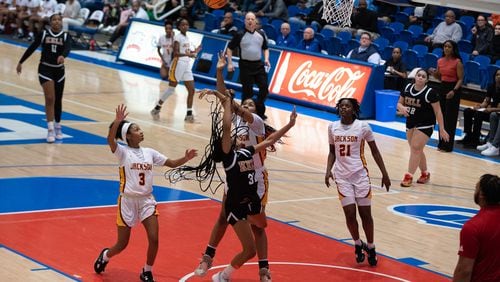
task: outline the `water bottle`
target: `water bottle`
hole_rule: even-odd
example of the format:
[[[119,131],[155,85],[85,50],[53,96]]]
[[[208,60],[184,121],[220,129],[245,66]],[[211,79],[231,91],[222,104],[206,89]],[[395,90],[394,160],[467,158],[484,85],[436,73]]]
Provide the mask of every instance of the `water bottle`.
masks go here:
[[[96,43],[94,39],[91,39],[89,43],[89,49],[90,51],[94,51],[95,49],[95,45]]]

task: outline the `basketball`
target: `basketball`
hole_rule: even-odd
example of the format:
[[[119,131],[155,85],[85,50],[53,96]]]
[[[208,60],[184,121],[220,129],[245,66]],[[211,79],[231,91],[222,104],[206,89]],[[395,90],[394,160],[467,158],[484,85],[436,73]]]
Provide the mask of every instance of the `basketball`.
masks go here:
[[[228,0],[204,0],[204,3],[209,7],[213,9],[219,9],[225,6],[228,2]]]

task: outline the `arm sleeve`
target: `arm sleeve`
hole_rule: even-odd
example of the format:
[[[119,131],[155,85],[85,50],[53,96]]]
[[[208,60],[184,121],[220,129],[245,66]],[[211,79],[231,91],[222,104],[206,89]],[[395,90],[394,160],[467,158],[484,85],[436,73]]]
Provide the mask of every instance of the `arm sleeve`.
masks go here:
[[[67,37],[64,44],[64,49],[62,55],[63,57],[67,57],[69,55],[71,48],[72,42],[72,38],[67,32],[66,35]]]
[[[455,23],[456,25],[454,30],[453,31],[452,36],[452,40],[456,42],[460,41],[462,37],[462,29],[460,25],[456,23]]]
[[[41,43],[43,34],[43,32],[36,34],[35,40],[32,43],[26,50],[19,62],[20,64],[24,63],[24,61],[30,57],[36,49]]]
[[[468,258],[475,259],[478,253],[479,249],[479,245],[478,238],[477,238],[475,230],[472,225],[466,223],[463,227],[460,233],[460,247],[458,253],[459,256],[467,257]]]
[[[238,48],[242,37],[243,36],[243,32],[239,32],[235,34],[231,40],[228,45],[228,48],[234,51],[234,50]]]

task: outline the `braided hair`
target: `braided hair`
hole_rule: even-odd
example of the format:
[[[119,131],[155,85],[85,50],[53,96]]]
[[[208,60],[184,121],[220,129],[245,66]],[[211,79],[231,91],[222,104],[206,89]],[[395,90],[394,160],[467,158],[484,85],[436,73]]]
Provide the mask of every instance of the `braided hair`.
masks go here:
[[[354,119],[358,119],[360,114],[360,105],[356,98],[342,98],[340,99],[339,99],[336,105],[337,115],[341,116],[340,115],[340,105],[342,101],[347,100],[352,104],[353,108],[353,113]]]

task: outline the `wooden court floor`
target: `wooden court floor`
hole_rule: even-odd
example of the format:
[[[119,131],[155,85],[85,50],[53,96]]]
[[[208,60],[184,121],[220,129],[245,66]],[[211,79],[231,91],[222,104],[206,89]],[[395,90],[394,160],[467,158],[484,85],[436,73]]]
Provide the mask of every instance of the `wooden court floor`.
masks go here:
[[[390,192],[380,189],[380,173],[368,149],[366,153],[373,185],[375,190],[372,209],[375,222],[375,242],[379,253],[398,259],[409,258],[413,261],[420,261],[420,267],[448,276],[452,274],[457,258],[459,229],[446,227],[435,222],[431,224],[423,218],[404,216],[394,211],[396,206],[404,205],[449,206],[467,208],[477,208],[473,202],[473,192],[476,181],[483,173],[498,173],[499,163],[456,153],[439,153],[432,147],[426,147],[428,165],[432,176],[431,183],[403,189],[399,187],[399,181],[406,170],[409,151],[406,140],[392,136],[375,133],[377,144],[382,154],[393,185]],[[184,124],[186,91],[182,86],[177,87],[176,94],[167,101],[161,113],[161,121],[153,121],[148,113],[157,99],[159,91],[168,86],[158,79],[107,67],[103,67],[68,58],[66,64],[66,84],[63,103],[63,110],[90,120],[63,120],[63,126],[105,138],[117,104],[124,103],[128,106],[130,120],[139,124],[144,131],[145,139],[141,146],[154,148],[171,157],[182,156],[186,148],[204,149],[210,135],[208,102],[195,99],[196,124]],[[327,126],[334,115],[323,115],[322,119],[299,113],[297,124],[289,133],[284,144],[278,146],[277,152],[268,154],[267,167],[270,173],[270,199],[267,211],[269,217],[351,244],[336,190],[326,188],[323,182],[328,149]],[[118,180],[115,159],[104,142],[100,144],[80,144],[63,141],[59,144],[47,144],[41,139],[37,142],[0,145],[0,178],[68,176],[109,180]],[[23,72],[19,77],[15,72],[15,67],[24,49],[0,41],[0,94],[43,106],[43,97],[37,75],[38,53],[34,54],[23,66]],[[196,183],[186,181],[171,185],[163,177],[164,169],[156,169],[155,183],[220,199],[221,193],[202,193]],[[287,123],[291,104],[280,108],[268,107],[268,123],[277,128]],[[454,215],[449,210],[437,211],[433,214]],[[199,157],[190,163],[197,163]]]

